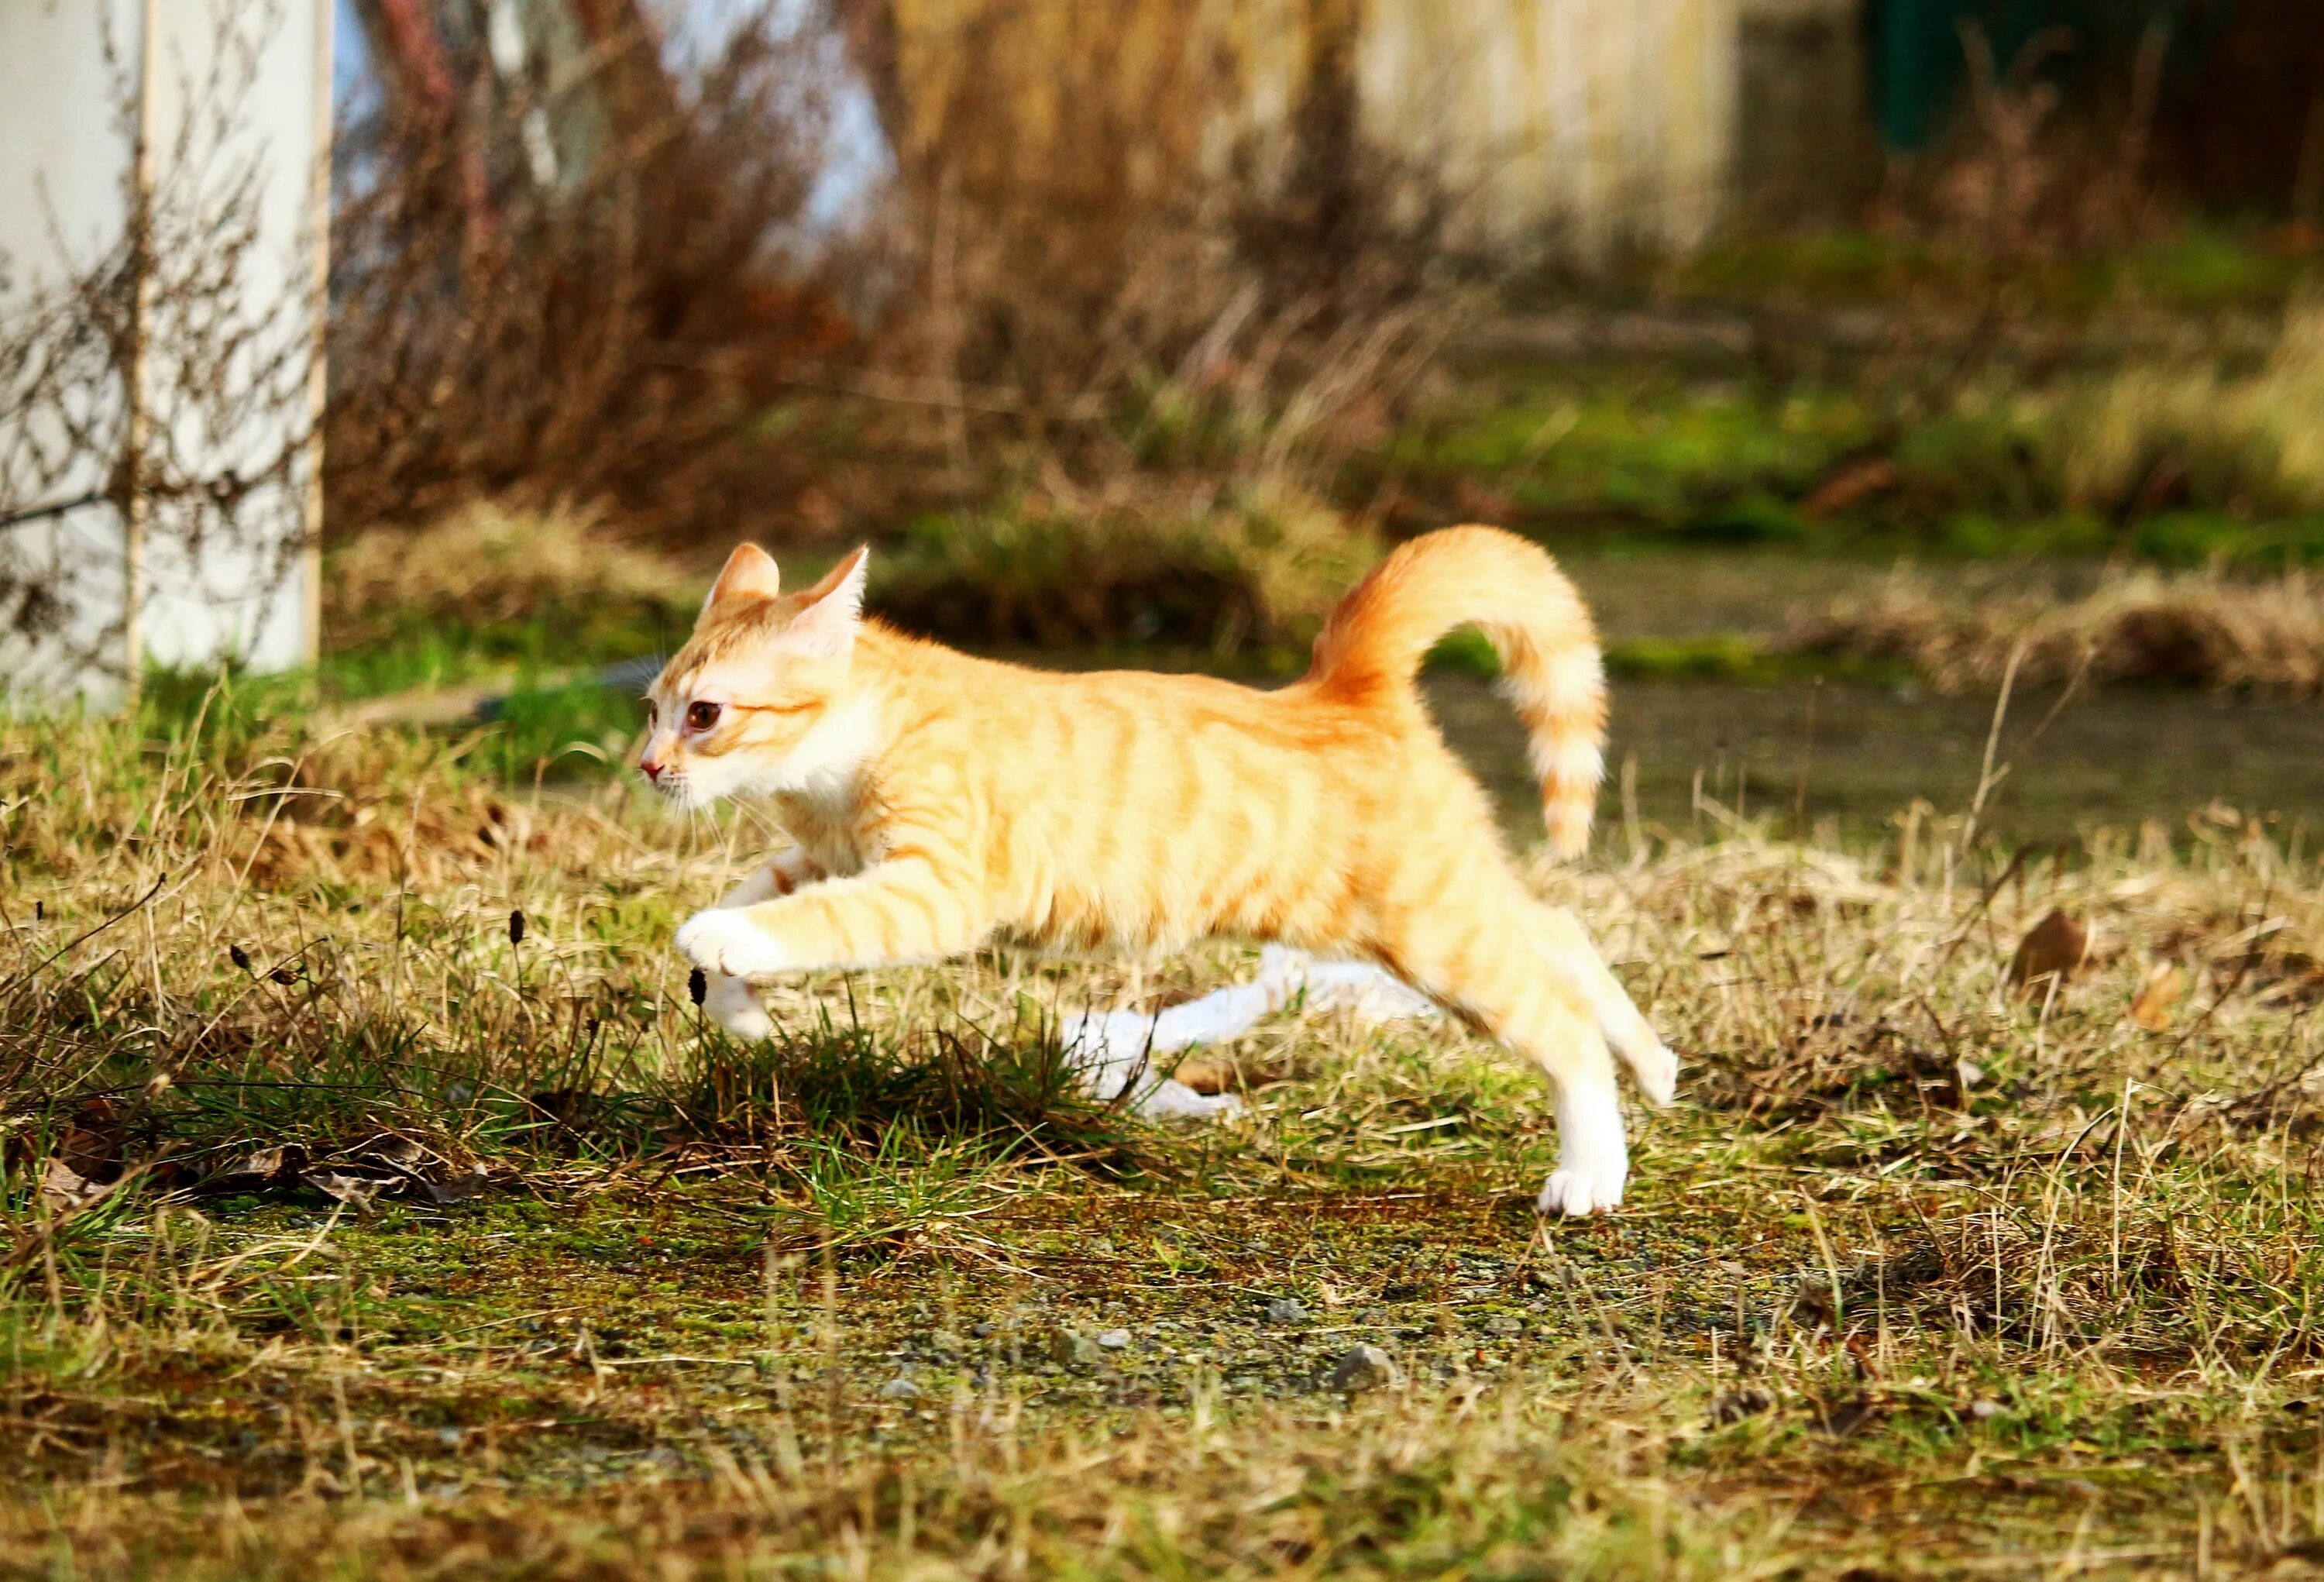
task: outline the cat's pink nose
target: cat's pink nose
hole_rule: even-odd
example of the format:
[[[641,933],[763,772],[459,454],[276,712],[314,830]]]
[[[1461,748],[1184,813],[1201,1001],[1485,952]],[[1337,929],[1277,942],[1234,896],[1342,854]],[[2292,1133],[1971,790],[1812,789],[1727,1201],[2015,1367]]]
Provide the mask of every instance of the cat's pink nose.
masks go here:
[[[641,770],[650,782],[658,784],[659,776],[664,767],[660,763],[650,760],[642,760],[640,764]]]

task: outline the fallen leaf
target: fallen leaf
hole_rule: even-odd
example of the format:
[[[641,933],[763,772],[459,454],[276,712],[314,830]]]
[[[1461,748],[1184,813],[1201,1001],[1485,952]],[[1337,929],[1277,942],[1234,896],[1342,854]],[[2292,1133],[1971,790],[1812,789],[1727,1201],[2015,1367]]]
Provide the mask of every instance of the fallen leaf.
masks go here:
[[[2048,986],[2049,981],[2068,979],[2085,963],[2090,952],[2090,935],[2085,925],[2061,911],[2052,911],[2022,938],[2007,973],[2006,981],[2021,994],[2029,994]]]
[[[100,1096],[83,1103],[66,1124],[57,1144],[57,1158],[76,1174],[96,1184],[108,1184],[121,1176],[124,1161],[124,1127],[111,1102]]]
[[[295,1143],[257,1149],[224,1169],[200,1178],[195,1189],[203,1194],[226,1196],[287,1189],[296,1186],[308,1163],[309,1154],[302,1145]]]
[[[292,1143],[260,1149],[248,1155],[227,1173],[234,1176],[249,1176],[263,1181],[272,1181],[296,1176],[304,1170],[308,1154],[301,1144]]]
[[[2135,1023],[2150,1032],[2165,1032],[2172,1022],[2172,1013],[2187,985],[2187,976],[2181,968],[2172,963],[2159,963],[2150,969],[2132,1003],[2129,1013]]]
[[[1820,521],[1843,513],[1869,498],[1895,488],[1902,476],[1895,461],[1884,457],[1862,458],[1844,466],[1820,485],[1801,503],[1801,513],[1812,521]]]
[[[417,1189],[431,1204],[439,1207],[448,1206],[464,1201],[480,1192],[489,1182],[483,1166],[477,1164],[467,1173],[452,1175],[440,1181],[422,1179],[417,1182]]]
[[[350,1151],[344,1156],[359,1162],[374,1163],[401,1170],[409,1170],[420,1164],[425,1157],[425,1151],[412,1140],[392,1133],[383,1133]]]
[[[48,1161],[39,1190],[42,1200],[53,1213],[60,1217],[77,1214],[102,1200],[112,1189],[112,1185],[92,1180],[81,1175],[60,1159],[52,1158]]]

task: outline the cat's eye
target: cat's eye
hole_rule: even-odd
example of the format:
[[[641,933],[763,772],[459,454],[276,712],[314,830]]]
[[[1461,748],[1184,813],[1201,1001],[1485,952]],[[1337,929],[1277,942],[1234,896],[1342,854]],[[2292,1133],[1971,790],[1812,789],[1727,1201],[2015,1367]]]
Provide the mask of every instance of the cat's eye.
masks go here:
[[[705,731],[715,726],[721,714],[721,706],[715,702],[696,701],[688,706],[685,720],[688,728],[696,731]]]

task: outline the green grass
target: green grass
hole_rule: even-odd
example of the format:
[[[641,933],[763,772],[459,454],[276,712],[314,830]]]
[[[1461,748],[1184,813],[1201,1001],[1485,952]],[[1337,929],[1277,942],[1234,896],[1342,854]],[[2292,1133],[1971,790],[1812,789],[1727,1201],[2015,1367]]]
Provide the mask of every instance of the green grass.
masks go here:
[[[1576,380],[1526,378],[1404,435],[1368,465],[1437,503],[1429,511],[1447,520],[1476,514],[1480,489],[1499,519],[1551,541],[1699,547],[1755,546],[1861,559],[1910,553],[1967,560],[2013,556],[2072,560],[2120,554],[2163,565],[2236,564],[2258,568],[2324,560],[2324,510],[2278,480],[2266,446],[2194,469],[2178,486],[2185,500],[2132,510],[2074,495],[2072,430],[1995,403],[1915,420],[1885,439],[1876,402],[1842,389],[1802,392],[1736,381],[1702,384],[1586,376]],[[1819,491],[1876,460],[1889,469],[1877,486],[1824,507]]]
[[[1637,1115],[1633,1196],[1614,1220],[1542,1226],[1529,1200],[1555,1149],[1538,1081],[1456,1027],[1281,1014],[1226,1050],[1250,1114],[1215,1126],[1156,1126],[1079,1098],[1047,1032],[1056,1012],[1125,994],[1151,1004],[1248,969],[1227,947],[1133,969],[1011,958],[781,985],[772,1044],[740,1047],[698,1019],[669,935],[750,849],[745,825],[672,823],[615,786],[537,800],[477,752],[393,728],[330,738],[211,707],[202,730],[88,720],[0,724],[0,1570],[89,1577],[933,1575],[1678,1575],[2260,1570],[2315,1553],[2320,1210],[2301,1182],[2317,1130],[2319,874],[2262,825],[2218,813],[2190,846],[2094,831],[2068,850],[2013,851],[1926,810],[1857,850],[1775,843],[1749,826],[1707,846],[1646,828],[1612,837],[1625,861],[1551,874],[1690,1064],[1677,1108]],[[2001,985],[2017,935],[2052,906],[2092,918],[2102,948],[2053,998],[2019,999]],[[50,1160],[133,1178],[86,1209],[42,1202]],[[1396,1383],[1347,1397],[1327,1375],[1359,1341],[1391,1355]],[[2155,963],[2187,976],[2161,1032],[2124,1015]],[[360,1209],[311,1185],[327,1170],[413,1183]],[[303,1147],[304,1177],[218,1177],[256,1148]]]
[[[2316,282],[2315,254],[2282,245],[2282,239],[2249,228],[2193,222],[2142,244],[2025,261],[2000,273],[1974,249],[1859,229],[1840,228],[1793,236],[1743,239],[1712,247],[1676,269],[1664,289],[1681,296],[1744,305],[1775,302],[1868,304],[1974,302],[1996,291],[2044,312],[2082,319],[2130,307],[2187,314],[2273,311]]]

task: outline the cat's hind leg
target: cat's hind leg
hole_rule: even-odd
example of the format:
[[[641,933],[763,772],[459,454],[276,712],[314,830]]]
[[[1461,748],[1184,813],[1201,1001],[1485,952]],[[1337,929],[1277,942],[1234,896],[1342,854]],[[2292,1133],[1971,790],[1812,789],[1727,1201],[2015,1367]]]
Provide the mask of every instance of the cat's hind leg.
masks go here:
[[[1631,1071],[1644,1096],[1657,1107],[1668,1105],[1674,1096],[1680,1063],[1638,1010],[1575,918],[1568,910],[1536,902],[1528,903],[1533,931],[1545,959],[1580,990],[1591,1006],[1607,1041]]]
[[[1379,953],[1383,966],[1474,1022],[1483,1031],[1539,1067],[1551,1084],[1561,1155],[1537,1201],[1542,1213],[1579,1217],[1618,1207],[1627,1182],[1628,1152],[1611,1053],[1595,1004],[1571,976],[1547,961],[1533,902],[1510,881],[1504,893],[1493,897],[1464,896],[1460,905],[1406,919]]]

